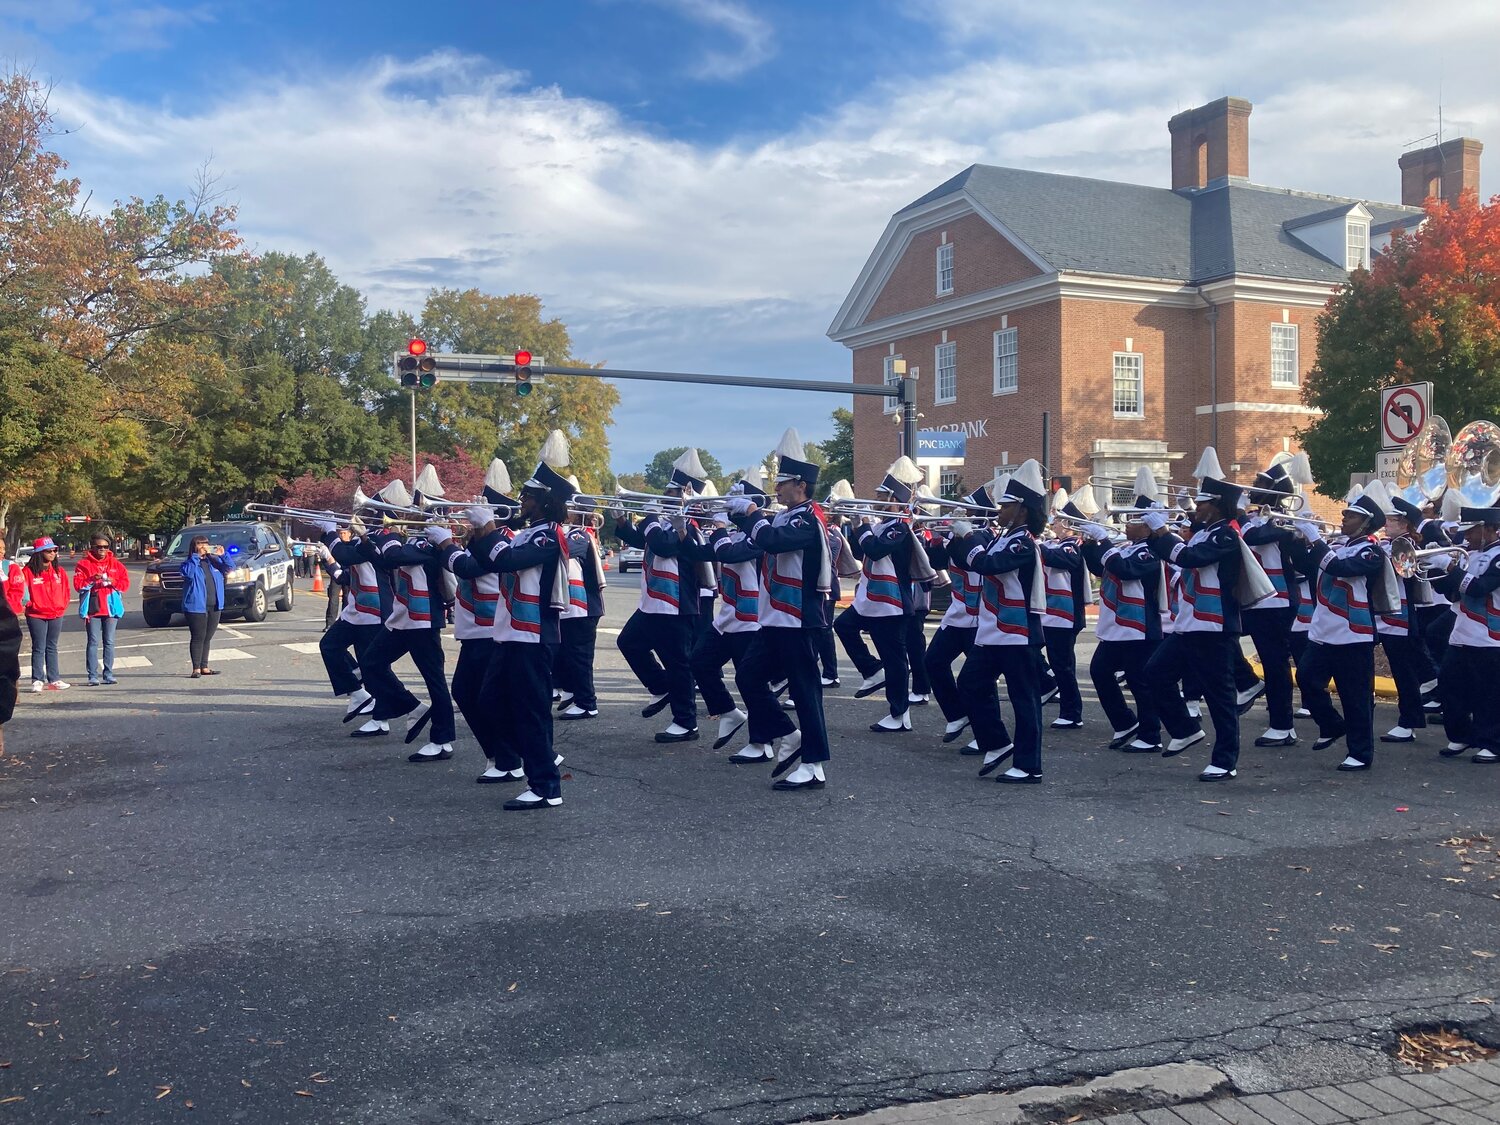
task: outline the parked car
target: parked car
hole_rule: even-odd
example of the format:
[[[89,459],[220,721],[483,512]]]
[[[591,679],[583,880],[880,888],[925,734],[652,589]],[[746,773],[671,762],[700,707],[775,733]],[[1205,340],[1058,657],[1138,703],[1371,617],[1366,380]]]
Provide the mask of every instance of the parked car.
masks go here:
[[[618,567],[619,573],[623,574],[633,569],[639,571],[643,568],[644,552],[641,548],[625,547],[620,551],[618,559]]]
[[[263,621],[271,604],[280,612],[291,611],[294,598],[292,556],[282,531],[273,524],[253,522],[228,522],[191,525],[178,532],[169,542],[164,556],[148,564],[141,586],[142,614],[150,627],[165,627],[182,609],[183,580],[180,569],[194,537],[206,536],[212,546],[223,546],[231,569],[225,577],[224,618],[239,616],[250,622]]]

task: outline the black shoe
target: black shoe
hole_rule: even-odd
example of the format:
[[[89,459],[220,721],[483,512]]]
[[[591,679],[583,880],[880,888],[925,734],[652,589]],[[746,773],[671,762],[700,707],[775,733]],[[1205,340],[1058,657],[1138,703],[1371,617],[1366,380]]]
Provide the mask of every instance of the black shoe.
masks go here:
[[[1298,739],[1294,734],[1280,739],[1272,739],[1261,736],[1256,738],[1253,744],[1257,747],[1271,747],[1292,746],[1298,744]]]
[[[1083,724],[1081,720],[1074,720],[1060,718],[1052,721],[1049,725],[1050,729],[1057,729],[1061,730],[1072,729],[1080,729]]]
[[[1403,737],[1394,736],[1387,734],[1383,734],[1379,736],[1379,742],[1390,744],[1397,744],[1414,743],[1416,739],[1414,734]]]
[[[1249,698],[1241,702],[1238,698],[1239,693],[1237,693],[1236,707],[1238,715],[1244,715],[1253,707],[1255,703],[1265,692],[1265,686],[1264,681],[1259,681],[1251,691]]]
[[[1329,748],[1340,740],[1345,736],[1346,731],[1340,731],[1336,733],[1328,736],[1320,735],[1313,743],[1311,748],[1315,751],[1323,750]]]
[[[946,744],[957,740],[964,733],[969,730],[969,724],[967,718],[962,726],[951,732],[945,732],[941,740]]]
[[[562,801],[561,797],[555,798],[539,799],[528,801],[519,797],[506,801],[502,806],[504,811],[527,811],[547,809],[561,806]],[[528,789],[524,796],[532,793]]]
[[[769,755],[765,754],[754,756],[750,756],[739,753],[731,756],[728,760],[731,764],[741,765],[744,764],[760,764],[774,762],[774,749]]]
[[[640,711],[643,718],[649,718],[655,716],[669,705],[670,699],[668,695],[663,695],[660,699],[655,699]]]
[[[482,785],[508,783],[524,780],[524,769],[517,769],[509,771],[504,771],[501,776],[491,776],[481,775],[475,778],[475,782]]]
[[[1363,762],[1355,764],[1350,764],[1346,761],[1339,764],[1336,769],[1343,772],[1359,772],[1369,770],[1372,766],[1373,762]]]
[[[841,683],[840,679],[836,677],[830,678],[820,678],[820,684],[824,689],[841,687]]]
[[[880,683],[866,688],[857,689],[854,694],[856,698],[865,698],[885,689],[885,682],[883,679]]]
[[[1059,689],[1055,686],[1043,692],[1040,699],[1040,703],[1044,705],[1051,702],[1059,696]]]
[[[1235,779],[1237,775],[1237,770],[1231,770],[1221,773],[1210,773],[1206,771],[1200,774],[1197,779],[1201,782],[1210,783],[1231,780]]]
[[[375,709],[376,701],[373,695],[364,701],[354,710],[346,713],[342,721],[346,724],[357,717],[368,715]]]
[[[568,708],[557,713],[556,718],[561,721],[577,721],[597,717],[599,713],[596,709],[581,709],[573,710],[574,705],[570,703]]]
[[[1139,741],[1144,743],[1144,740],[1134,739],[1119,748],[1120,752],[1130,754],[1159,754],[1163,750],[1160,741],[1145,744],[1138,746],[1134,744]]]
[[[1129,729],[1114,736],[1108,744],[1108,748],[1114,750],[1119,750],[1134,738],[1139,730],[1139,724],[1138,722],[1131,725]]]
[[[1026,773],[1022,776],[1015,776],[1008,771],[995,778],[996,782],[1002,784],[1039,784],[1042,780],[1041,772],[1033,773]]]
[[[408,730],[405,736],[405,744],[411,744],[419,737],[431,718],[432,707],[429,703],[426,709],[422,711]]]
[[[814,777],[804,782],[792,782],[784,778],[778,780],[773,783],[773,789],[783,791],[822,788],[826,783],[824,779]]]
[[[978,756],[982,754],[983,750],[976,746],[966,744],[959,749],[962,756]]]
[[[1014,751],[1014,744],[1002,749],[998,757],[991,761],[985,762],[980,769],[978,776],[984,777],[991,773],[1013,757]]]
[[[447,760],[453,758],[453,751],[450,749],[446,749],[434,755],[425,755],[418,752],[414,752],[408,755],[408,762],[413,763],[423,763]]]
[[[674,734],[667,732],[660,732],[655,735],[655,742],[660,743],[678,743],[698,740],[700,736],[697,727],[680,734]]]

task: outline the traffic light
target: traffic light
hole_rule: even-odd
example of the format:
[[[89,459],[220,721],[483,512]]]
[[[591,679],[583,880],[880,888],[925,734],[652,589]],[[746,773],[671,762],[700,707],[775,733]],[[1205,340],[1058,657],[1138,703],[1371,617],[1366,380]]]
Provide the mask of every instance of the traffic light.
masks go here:
[[[532,354],[526,350],[521,350],[514,353],[515,393],[520,396],[530,395],[532,389]]]
[[[427,355],[428,347],[425,341],[418,339],[410,339],[407,346],[407,354],[398,358],[396,364],[401,386],[407,388],[431,388],[437,383],[436,362],[431,356]]]

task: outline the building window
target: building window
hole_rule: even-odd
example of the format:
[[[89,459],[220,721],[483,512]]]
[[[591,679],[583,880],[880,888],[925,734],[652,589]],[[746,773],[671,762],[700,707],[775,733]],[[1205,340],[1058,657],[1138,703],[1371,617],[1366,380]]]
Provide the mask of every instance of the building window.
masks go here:
[[[1143,355],[1136,353],[1126,353],[1116,352],[1113,357],[1113,412],[1116,417],[1143,417]]]
[[[954,269],[954,247],[952,243],[944,243],[937,248],[936,255],[936,294],[941,295],[953,293]]]
[[[950,403],[956,400],[956,343],[940,343],[935,349],[935,367],[936,371],[935,390],[935,404]]]
[[[1008,328],[994,333],[993,394],[998,395],[1016,392],[1018,388],[1018,328]]]
[[[1346,269],[1351,270],[1369,267],[1369,226],[1363,223],[1349,222],[1346,226]]]
[[[959,475],[956,469],[944,468],[940,471],[939,488],[939,495],[946,498],[952,498],[956,497],[959,485]]]
[[[1291,324],[1272,324],[1271,329],[1271,386],[1294,388],[1298,386],[1299,376],[1298,326]]]
[[[883,362],[883,381],[886,386],[894,388],[899,386],[902,377],[895,370],[897,361],[903,357],[897,356],[885,356]],[[899,398],[893,395],[884,399],[884,413],[892,413],[899,409]]]
[[[1133,486],[1113,484],[1110,487],[1110,508],[1115,509],[1128,508],[1134,506],[1135,494]]]

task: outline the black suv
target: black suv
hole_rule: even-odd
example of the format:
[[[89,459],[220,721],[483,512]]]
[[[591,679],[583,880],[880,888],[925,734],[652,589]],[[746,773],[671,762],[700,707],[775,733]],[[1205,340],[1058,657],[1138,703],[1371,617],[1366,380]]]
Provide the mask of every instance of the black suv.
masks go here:
[[[141,587],[143,617],[150,627],[168,626],[174,614],[182,612],[183,579],[180,571],[193,539],[204,535],[212,546],[223,546],[230,571],[225,577],[224,618],[238,615],[251,622],[262,622],[272,601],[279,612],[291,611],[294,599],[292,554],[283,534],[274,524],[255,522],[198,523],[184,528],[172,538],[163,557],[149,564]]]

